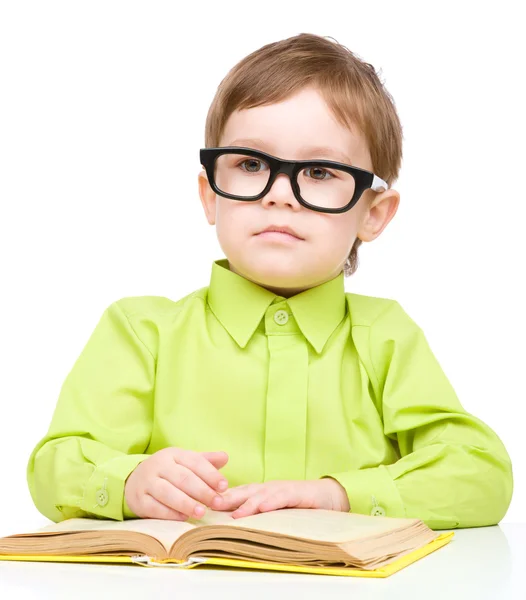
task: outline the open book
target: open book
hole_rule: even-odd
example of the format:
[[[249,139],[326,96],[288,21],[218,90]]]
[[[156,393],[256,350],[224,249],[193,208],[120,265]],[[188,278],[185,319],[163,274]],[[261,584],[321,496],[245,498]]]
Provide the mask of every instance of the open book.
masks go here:
[[[234,519],[231,512],[209,510],[201,520],[176,521],[156,519],[136,519],[121,521],[81,518],[75,518],[52,524],[36,531],[0,538],[0,560],[32,560],[45,561],[134,563],[149,566],[188,568],[203,564],[312,573],[374,577],[386,577],[448,543],[455,532],[436,533],[420,520],[366,515],[318,509],[282,509]]]

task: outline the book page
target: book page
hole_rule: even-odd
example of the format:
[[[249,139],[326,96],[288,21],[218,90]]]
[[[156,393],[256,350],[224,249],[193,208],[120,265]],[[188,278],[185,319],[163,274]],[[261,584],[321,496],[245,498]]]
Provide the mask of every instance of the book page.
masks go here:
[[[38,535],[60,533],[69,533],[81,531],[131,531],[149,535],[157,539],[168,550],[177,539],[186,532],[195,528],[195,525],[189,522],[158,519],[131,519],[122,521],[82,518],[71,518],[58,523],[51,524],[32,533],[20,534],[22,536]]]
[[[34,532],[20,535],[39,535],[74,532],[83,530],[92,531],[105,531],[109,530],[132,531],[147,534],[159,540],[168,550],[176,540],[185,533],[200,526],[223,526],[240,527],[312,540],[339,543],[352,541],[420,523],[417,519],[408,519],[365,515],[318,509],[294,509],[290,508],[272,511],[235,519],[231,517],[232,511],[215,511],[208,508],[203,518],[184,521],[177,521],[158,519],[131,519],[122,521],[82,518],[74,518],[51,524]]]
[[[237,519],[230,518],[224,513],[222,525],[247,528],[286,535],[312,540],[339,543],[352,541],[399,529],[413,526],[421,521],[414,519],[374,516],[319,509],[281,509]],[[210,515],[209,519],[214,520],[214,515]]]

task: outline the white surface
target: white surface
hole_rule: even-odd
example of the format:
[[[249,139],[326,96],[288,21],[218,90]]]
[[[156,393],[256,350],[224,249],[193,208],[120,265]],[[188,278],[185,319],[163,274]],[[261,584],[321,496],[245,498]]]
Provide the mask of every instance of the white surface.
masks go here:
[[[0,562],[0,598],[21,600],[32,599],[51,599],[100,600],[108,598],[142,599],[147,598],[208,598],[216,600],[248,597],[252,600],[296,597],[302,599],[345,598],[374,600],[378,598],[393,600],[414,598],[424,600],[475,598],[479,600],[524,600],[526,596],[526,523],[506,524],[498,526],[455,530],[455,537],[449,544],[388,578],[373,579],[249,571],[198,567],[188,571],[121,565],[107,565],[44,563]]]

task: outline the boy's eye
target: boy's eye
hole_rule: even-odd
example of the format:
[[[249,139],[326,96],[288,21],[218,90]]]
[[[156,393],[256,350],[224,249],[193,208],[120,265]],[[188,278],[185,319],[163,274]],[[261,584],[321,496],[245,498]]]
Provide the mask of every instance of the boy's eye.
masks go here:
[[[333,177],[334,176],[325,169],[321,167],[308,167],[301,172],[305,173],[308,171],[313,171],[316,173],[311,177],[307,175],[307,177],[320,181],[324,181]],[[320,173],[328,175],[330,177],[320,177],[319,175]]]
[[[263,161],[253,158],[243,160],[239,164],[239,165],[244,167],[242,168],[248,172],[258,172],[262,169],[257,169],[257,165],[268,166]],[[244,165],[248,165],[245,169]]]

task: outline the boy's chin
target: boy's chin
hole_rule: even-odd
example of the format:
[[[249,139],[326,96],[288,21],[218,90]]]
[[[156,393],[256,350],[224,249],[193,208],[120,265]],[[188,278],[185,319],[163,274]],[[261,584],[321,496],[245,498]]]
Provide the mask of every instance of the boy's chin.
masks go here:
[[[243,265],[240,269],[245,276],[262,285],[266,285],[276,287],[297,287],[305,284],[305,276],[302,276],[303,269],[301,264],[298,264],[298,260],[289,260],[285,259],[277,260],[276,257],[268,256],[255,258],[253,260],[245,261]]]

